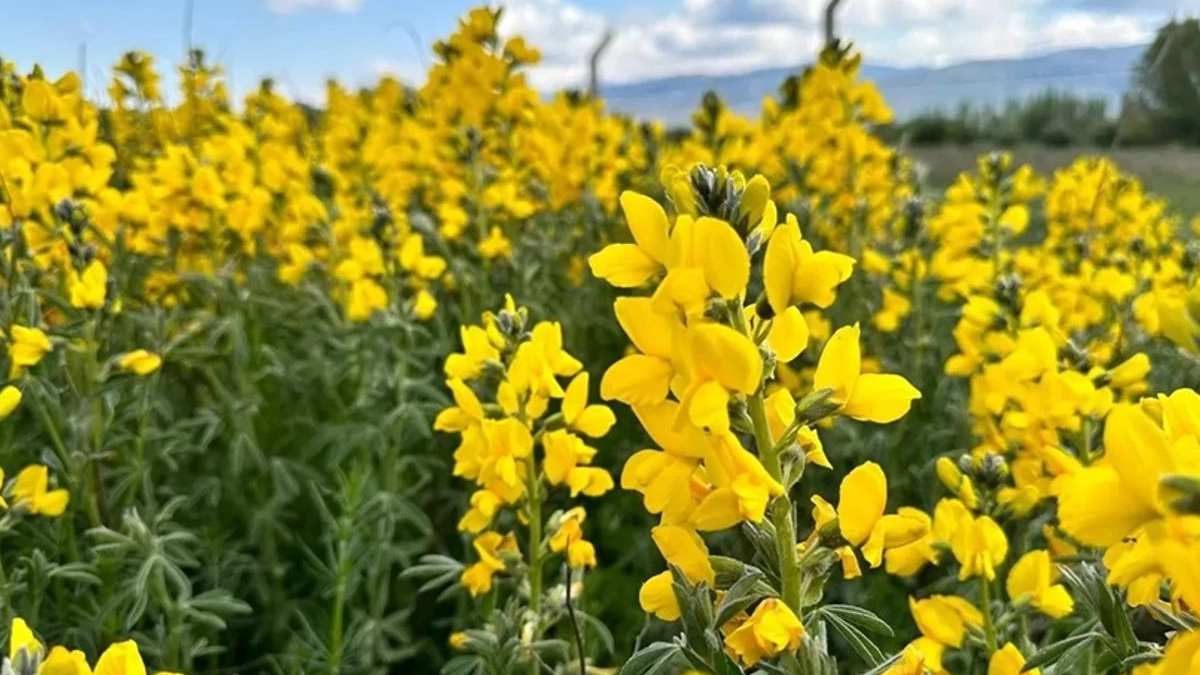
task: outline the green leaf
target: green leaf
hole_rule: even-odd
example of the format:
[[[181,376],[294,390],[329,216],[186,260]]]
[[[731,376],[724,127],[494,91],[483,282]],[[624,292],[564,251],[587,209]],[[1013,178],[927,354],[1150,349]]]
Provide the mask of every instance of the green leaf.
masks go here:
[[[1089,632],[1079,635],[1071,636],[1042,648],[1027,660],[1024,667],[1025,671],[1048,666],[1056,663],[1062,655],[1069,650],[1082,644],[1086,644],[1101,637],[1099,633]]]
[[[669,672],[670,667],[683,665],[679,662],[682,655],[680,647],[674,643],[664,642],[655,642],[645,647],[631,656],[629,660],[622,666],[619,675],[663,675]]]
[[[869,633],[885,637],[894,637],[894,632],[889,625],[872,612],[864,608],[843,604],[830,604],[822,607],[821,612],[835,614],[848,623]]]
[[[715,625],[722,626],[737,614],[764,597],[773,594],[772,590],[763,581],[764,575],[758,570],[746,572],[743,576],[730,586],[716,608]]]
[[[867,635],[850,623],[835,613],[823,613],[822,615],[830,626],[847,641],[856,654],[866,662],[868,666],[874,667],[884,660],[884,655],[882,651]]]

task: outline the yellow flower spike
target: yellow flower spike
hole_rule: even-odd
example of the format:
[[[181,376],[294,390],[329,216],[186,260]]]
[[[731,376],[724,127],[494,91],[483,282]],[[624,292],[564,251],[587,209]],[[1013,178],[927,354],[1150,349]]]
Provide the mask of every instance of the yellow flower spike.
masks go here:
[[[20,617],[13,617],[10,627],[9,659],[15,659],[18,652],[24,649],[27,653],[34,654],[44,653],[44,646],[37,639],[24,619]]]
[[[977,608],[961,598],[954,596],[935,595],[921,600],[909,597],[910,610],[919,630],[922,635],[943,645],[957,648],[962,646],[968,627],[982,627],[983,617]]]
[[[829,389],[833,391],[832,400],[841,406],[841,413],[859,420],[886,423],[894,421],[907,413],[913,400],[919,399],[921,395],[903,376],[892,374],[862,373],[862,360],[859,345],[860,330],[858,324],[839,328],[828,340],[819,360],[814,376],[814,390]]]
[[[715,572],[709,559],[707,546],[696,532],[680,526],[672,525],[661,525],[652,529],[651,536],[657,547],[667,562],[680,569],[690,582],[694,584],[703,582],[712,587],[715,581]]]
[[[646,580],[639,589],[639,603],[643,611],[654,615],[664,621],[675,621],[680,618],[681,612],[673,588],[673,576],[669,570],[660,573]]]
[[[69,650],[61,646],[55,646],[50,651],[39,670],[37,675],[93,675],[93,671],[89,665],[85,654],[79,650]]]
[[[139,376],[146,376],[156,372],[162,365],[162,356],[141,348],[121,355],[117,362],[121,369]]]
[[[1006,582],[1006,589],[1010,598],[1014,603],[1027,602],[1039,611],[1054,619],[1061,618],[1070,614],[1073,610],[1074,602],[1064,585],[1053,583],[1058,574],[1046,550],[1033,550],[1021,557],[1010,570]]]
[[[12,486],[13,509],[25,509],[34,514],[55,517],[62,515],[69,501],[69,492],[65,489],[48,490],[48,467],[36,463],[25,468],[17,475]]]
[[[22,392],[15,386],[11,385],[7,385],[0,390],[0,420],[3,420],[13,413],[20,404],[23,397]]]
[[[97,259],[90,262],[85,268],[81,275],[72,270],[69,282],[69,299],[72,306],[78,309],[100,309],[105,303],[108,279],[108,272],[103,263]]]
[[[987,675],[1021,675],[1025,673],[1032,675],[1040,675],[1040,669],[1024,670],[1025,658],[1010,641],[993,654],[989,661]]]
[[[781,653],[795,651],[801,645],[805,631],[802,624],[790,608],[777,598],[768,598],[759,603],[749,618],[725,637],[726,648],[748,667],[752,667],[764,658],[771,658]]]
[[[874,462],[865,462],[849,472],[841,481],[837,513],[840,531],[844,539],[855,546],[863,544],[869,537],[876,524],[884,514],[887,498],[887,483],[882,468]]]
[[[97,662],[93,672],[94,675],[146,675],[146,669],[136,643],[132,640],[112,644],[103,652]]]
[[[615,423],[615,416],[611,409],[606,406],[597,404],[587,405],[589,378],[588,372],[580,372],[569,384],[565,391],[562,407],[562,412],[567,426],[593,438],[603,437]]]

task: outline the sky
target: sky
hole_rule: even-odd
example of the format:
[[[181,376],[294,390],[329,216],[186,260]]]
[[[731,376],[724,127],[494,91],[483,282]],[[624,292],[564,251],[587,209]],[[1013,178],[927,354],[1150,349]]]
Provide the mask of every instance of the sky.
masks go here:
[[[810,60],[820,43],[822,0],[505,0],[501,32],[521,35],[542,50],[544,59],[530,77],[543,91],[584,85],[587,55],[607,29],[615,35],[600,71],[605,82],[623,83],[673,75],[734,74],[759,68],[800,64]],[[190,40],[223,66],[235,95],[253,88],[261,77],[272,76],[284,94],[306,101],[321,101],[324,81],[332,76],[352,86],[367,84],[386,73],[417,84],[431,57],[431,43],[452,31],[457,18],[479,2],[468,0],[195,0]],[[838,32],[855,42],[869,62],[884,65],[941,65],[981,58],[1003,58],[1075,47],[1127,45],[1149,42],[1158,26],[1170,18],[1200,15],[1200,0],[842,0]],[[111,64],[126,50],[139,49],[156,55],[162,68],[179,63],[185,51],[185,0],[0,0],[0,57],[14,61],[23,71],[38,62],[53,76],[86,63],[88,92],[101,99]]]

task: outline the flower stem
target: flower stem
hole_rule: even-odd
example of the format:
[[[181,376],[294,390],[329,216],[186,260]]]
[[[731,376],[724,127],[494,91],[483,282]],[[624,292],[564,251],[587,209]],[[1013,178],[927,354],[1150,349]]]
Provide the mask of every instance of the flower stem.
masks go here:
[[[793,506],[786,491],[770,504],[770,517],[775,529],[776,544],[779,561],[782,599],[789,608],[798,613],[800,609],[800,571],[797,562],[796,539]],[[771,433],[767,418],[764,397],[760,388],[748,397],[748,407],[753,429],[757,453],[770,476],[782,484],[784,480],[780,458]],[[740,299],[731,309],[730,314],[735,327],[753,341],[755,335],[749,330]]]
[[[986,645],[989,657],[997,651],[997,639],[995,627],[993,621],[990,594],[990,582],[986,577],[981,575],[980,578],[981,608]]]
[[[529,530],[529,548],[528,553],[530,598],[528,606],[534,622],[532,641],[537,641],[541,622],[542,576],[541,544],[542,538],[541,498],[537,473],[531,464],[528,491]],[[537,657],[531,661],[531,675],[537,675],[539,670]]]

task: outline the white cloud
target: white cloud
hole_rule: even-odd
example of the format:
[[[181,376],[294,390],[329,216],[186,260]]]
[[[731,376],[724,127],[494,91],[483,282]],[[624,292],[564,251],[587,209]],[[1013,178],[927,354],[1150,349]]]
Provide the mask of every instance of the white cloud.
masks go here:
[[[543,61],[530,76],[541,89],[585,86],[588,55],[607,27],[616,34],[602,64],[602,80],[613,84],[674,75],[727,75],[759,68],[796,65],[811,60],[821,43],[825,0],[679,0],[676,10],[652,15],[635,7],[612,19],[576,4],[579,0],[507,0],[500,30],[507,35],[520,34],[543,51]],[[838,33],[856,43],[868,61],[879,64],[937,66],[970,59],[1010,57],[1065,48],[1135,44],[1148,41],[1157,25],[1167,18],[1168,11],[1147,12],[1146,5],[1128,0],[1081,0],[1074,2],[1039,0],[845,0],[838,15]],[[1195,0],[1175,0],[1177,4],[1200,4]]]
[[[362,0],[266,0],[268,8],[273,12],[284,14],[305,10],[316,9],[332,10],[347,13],[355,12],[360,8]]]

